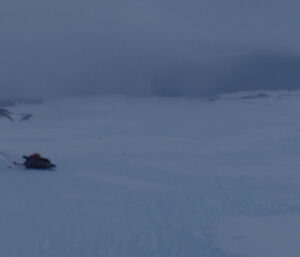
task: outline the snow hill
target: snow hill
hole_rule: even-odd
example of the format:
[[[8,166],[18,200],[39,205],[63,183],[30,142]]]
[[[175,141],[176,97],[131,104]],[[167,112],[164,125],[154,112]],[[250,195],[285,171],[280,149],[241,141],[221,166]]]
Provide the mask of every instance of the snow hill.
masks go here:
[[[50,101],[34,105],[19,105],[8,109],[13,113],[29,113],[34,115],[27,121],[0,119],[0,150],[17,157],[37,151],[53,160],[59,166],[55,172],[26,170],[19,168],[8,168],[5,162],[0,161],[0,256],[11,257],[226,257],[291,257],[300,256],[299,240],[300,234],[300,123],[299,118],[300,92],[257,92],[226,95],[213,99],[138,98],[132,97],[112,96]]]

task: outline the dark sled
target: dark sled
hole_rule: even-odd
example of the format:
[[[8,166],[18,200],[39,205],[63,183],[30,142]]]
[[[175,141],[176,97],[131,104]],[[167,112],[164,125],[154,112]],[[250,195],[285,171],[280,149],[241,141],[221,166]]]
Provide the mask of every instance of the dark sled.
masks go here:
[[[56,166],[56,165],[52,163],[49,159],[43,158],[36,154],[28,157],[27,156],[23,156],[23,158],[25,159],[25,163],[24,161],[23,165],[26,169],[43,170],[52,170],[57,167]]]

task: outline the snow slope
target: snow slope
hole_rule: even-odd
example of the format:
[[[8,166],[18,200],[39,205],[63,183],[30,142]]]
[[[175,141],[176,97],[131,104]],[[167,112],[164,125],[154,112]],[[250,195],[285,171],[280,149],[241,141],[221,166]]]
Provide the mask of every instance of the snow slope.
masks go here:
[[[0,256],[11,257],[186,257],[236,257],[240,256],[263,257],[294,257],[300,255],[298,240],[300,233],[300,157],[300,124],[299,120],[300,92],[268,92],[269,97],[241,99],[246,93],[226,95],[215,101],[193,99],[143,98],[112,96],[51,101],[41,104],[16,106],[10,109],[15,113],[30,113],[34,115],[30,120],[12,122],[1,118],[0,150],[15,156],[39,152],[53,160],[59,166],[56,172],[28,171],[17,168],[9,168],[0,161]]]

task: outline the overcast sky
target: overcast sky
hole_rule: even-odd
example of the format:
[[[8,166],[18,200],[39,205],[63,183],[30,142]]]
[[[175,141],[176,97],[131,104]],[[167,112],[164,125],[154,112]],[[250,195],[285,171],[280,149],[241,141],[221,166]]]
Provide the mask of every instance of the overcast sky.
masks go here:
[[[300,88],[300,1],[292,0],[180,0],[153,0],[149,1],[133,0],[53,0],[49,1],[37,0],[0,0],[0,77],[1,97],[46,96],[89,94],[100,93],[121,93],[139,95],[191,96],[208,95],[233,90],[258,89]]]

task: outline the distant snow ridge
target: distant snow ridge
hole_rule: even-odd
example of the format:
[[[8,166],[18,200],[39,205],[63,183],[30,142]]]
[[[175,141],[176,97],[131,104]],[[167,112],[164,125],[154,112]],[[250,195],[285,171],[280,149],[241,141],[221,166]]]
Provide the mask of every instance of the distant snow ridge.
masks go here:
[[[23,104],[39,104],[43,102],[43,100],[38,98],[28,98],[24,99],[14,99],[8,100],[0,99],[0,107],[6,107],[18,105]]]
[[[13,101],[5,100],[0,100],[0,107],[6,107],[14,105]]]
[[[267,99],[280,100],[293,97],[300,97],[300,91],[296,90],[286,91],[271,91],[266,90],[262,91],[242,91],[236,92],[217,95],[206,99],[207,101],[212,102],[220,100],[246,100],[244,101],[251,100],[249,101],[256,100],[265,100]]]

